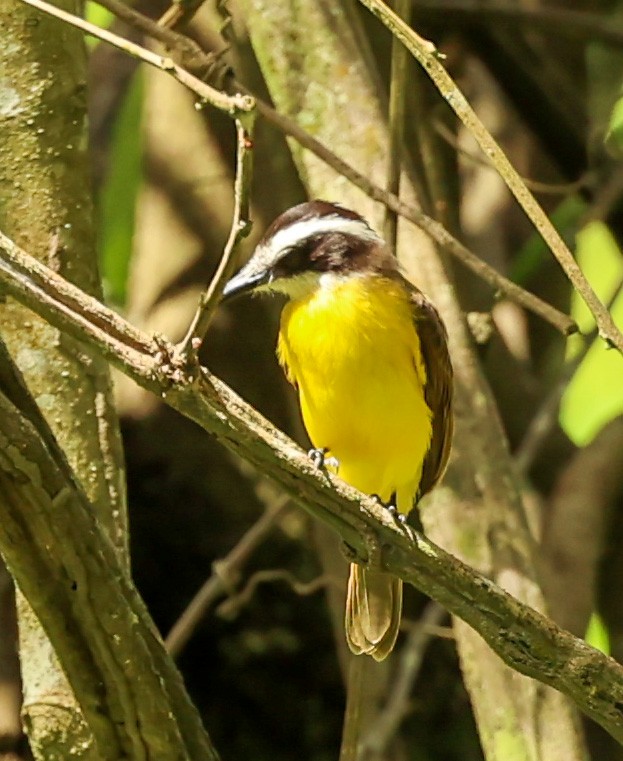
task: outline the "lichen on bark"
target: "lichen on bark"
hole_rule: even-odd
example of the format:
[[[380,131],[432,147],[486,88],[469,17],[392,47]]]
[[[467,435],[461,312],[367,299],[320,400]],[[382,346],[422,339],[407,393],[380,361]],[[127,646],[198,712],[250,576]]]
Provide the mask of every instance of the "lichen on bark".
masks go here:
[[[0,0],[0,183],[0,227],[24,245],[49,266],[95,296],[101,294],[94,242],[93,217],[86,139],[86,49],[80,32],[14,0]],[[121,553],[125,555],[126,532],[125,501],[121,443],[112,401],[110,377],[107,364],[11,299],[0,304],[1,334],[78,478]],[[24,599],[19,600],[20,645],[24,694],[23,714],[33,751],[38,758],[66,758],[70,748],[74,758],[98,758],[71,691],[45,634]],[[75,3],[63,2],[68,10],[76,11]]]

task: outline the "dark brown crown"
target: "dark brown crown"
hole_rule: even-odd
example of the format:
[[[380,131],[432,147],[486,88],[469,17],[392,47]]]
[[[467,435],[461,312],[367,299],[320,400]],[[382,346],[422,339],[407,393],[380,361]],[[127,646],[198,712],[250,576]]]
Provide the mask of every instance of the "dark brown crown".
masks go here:
[[[326,220],[328,228],[313,234],[305,234],[305,227],[301,228],[301,238],[293,241],[287,252],[273,264],[273,279],[293,276],[306,271],[344,273],[367,270],[376,271],[391,271],[396,269],[396,262],[382,240],[369,226],[361,215],[340,205],[322,200],[314,200],[292,207],[278,217],[269,227],[258,246],[258,251],[263,248],[268,250],[278,234],[307,222],[311,233],[316,221]],[[344,220],[359,223],[349,230],[340,229]],[[336,222],[334,230],[330,229],[332,219]]]

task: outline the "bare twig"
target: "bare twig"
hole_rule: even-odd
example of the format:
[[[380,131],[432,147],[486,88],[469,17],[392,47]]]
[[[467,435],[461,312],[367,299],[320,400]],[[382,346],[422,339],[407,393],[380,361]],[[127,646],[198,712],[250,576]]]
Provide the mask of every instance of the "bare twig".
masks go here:
[[[391,55],[391,74],[389,108],[389,160],[387,184],[387,191],[400,197],[400,180],[402,165],[402,156],[405,126],[406,78],[409,62],[408,52],[398,39],[393,37]],[[384,237],[392,250],[396,250],[398,216],[396,212],[385,206]],[[394,9],[397,14],[408,21],[410,16],[411,0],[394,0]]]
[[[339,757],[339,761],[358,761],[358,744],[362,720],[363,699],[365,695],[366,672],[372,667],[363,657],[349,654],[347,684],[347,695]]]
[[[307,582],[302,582],[291,572],[286,569],[263,569],[252,574],[242,591],[230,597],[218,606],[218,614],[227,618],[233,618],[239,614],[240,610],[250,602],[258,586],[266,583],[283,582],[296,594],[300,596],[308,596],[336,582],[330,575],[323,574]]]
[[[152,19],[137,11],[132,7],[121,0],[97,0],[97,4],[110,11],[115,16],[126,23],[131,27],[160,42],[175,54],[177,63],[203,81],[209,82],[215,88],[222,89],[222,80],[228,71],[228,67],[222,60],[223,51],[205,53],[193,39],[164,27]]]
[[[107,335],[110,346],[115,345],[115,341],[122,340],[128,349],[134,350],[143,355],[149,355],[158,350],[158,341],[141,332],[125,321],[116,313],[94,300],[90,305],[88,317],[83,314],[84,305],[81,292],[59,275],[35,259],[30,256],[27,265],[23,258],[21,250],[6,236],[0,232],[0,244],[3,254],[3,260],[0,264],[0,268],[10,268],[15,281],[28,283],[27,287],[37,292],[42,304],[54,302],[57,308],[75,316],[78,320],[87,319],[97,326],[103,335]]]
[[[158,20],[158,24],[164,27],[173,29],[190,20],[206,0],[174,0],[168,8]]]
[[[528,178],[523,176],[521,178],[525,185],[533,192],[545,195],[563,196],[578,192],[589,184],[592,177],[591,171],[586,171],[575,181],[563,183],[551,183]],[[470,163],[487,168],[493,172],[497,171],[494,164],[485,156],[474,153],[461,146],[455,134],[439,119],[434,119],[433,124],[435,132],[463,158]]]
[[[532,465],[547,437],[557,421],[561,400],[569,383],[577,370],[584,360],[594,341],[597,336],[597,331],[593,330],[591,334],[584,336],[584,340],[578,353],[564,363],[558,379],[540,405],[532,419],[514,455],[516,467],[520,473],[526,474]],[[623,291],[623,280],[607,302],[610,309]]]
[[[183,761],[218,758],[183,687],[181,677],[169,657],[120,557],[32,397],[19,409],[12,400],[22,403],[27,392],[19,373],[10,369],[8,354],[0,341],[3,371],[0,399],[0,543],[2,555],[19,587],[44,627],[73,690],[92,735],[94,754],[101,760],[174,758]]]
[[[265,119],[296,140],[373,199],[382,203],[424,231],[440,246],[495,289],[503,293],[511,300],[536,314],[566,336],[578,331],[578,327],[574,320],[511,281],[478,257],[453,236],[438,222],[425,214],[418,208],[402,201],[396,196],[377,186],[331,151],[323,144],[304,130],[293,120],[277,112],[267,104],[258,100],[257,105],[258,111]]]
[[[433,637],[455,641],[456,641],[456,636],[452,627],[448,626],[439,625],[425,624],[420,621],[404,620],[401,623],[401,629],[410,632],[414,629],[420,628],[428,633]]]
[[[48,3],[43,0],[20,0],[27,4],[122,50],[132,56],[169,74],[206,102],[218,109],[238,118],[253,111],[255,106],[252,96],[242,94],[228,95],[203,82],[178,65],[170,58],[161,56],[145,48]]]
[[[414,13],[430,18],[433,14],[441,17],[446,25],[451,21],[458,20],[472,19],[476,22],[487,21],[495,23],[501,22],[515,26],[518,22],[529,25],[530,30],[539,29],[552,32],[558,38],[561,34],[565,34],[583,38],[587,41],[599,41],[619,47],[623,46],[623,33],[609,18],[599,14],[573,10],[565,7],[529,6],[507,2],[489,2],[484,3],[479,0],[418,0],[412,3]]]
[[[479,277],[513,301],[542,318],[566,336],[579,330],[574,320],[506,278],[468,249],[456,239],[439,223],[429,217],[417,208],[403,202],[395,195],[374,184],[303,129],[292,119],[278,112],[266,103],[256,99],[258,113],[274,126],[309,150],[372,198],[419,227],[446,251],[454,256]],[[117,0],[99,0],[99,4],[140,30],[165,44],[180,55],[185,66],[192,70],[204,71],[213,64],[213,59],[205,55],[193,41],[173,31],[161,27],[151,19],[126,7]],[[237,90],[250,94],[240,83],[235,82]]]
[[[606,220],[620,200],[623,193],[623,168],[619,163],[610,175],[602,185],[596,191],[594,195],[593,200],[586,211],[581,217],[578,223],[579,227],[596,220]]]
[[[604,606],[604,585],[609,585],[611,578],[603,572],[609,567],[603,564],[617,546],[619,513],[616,506],[623,495],[623,415],[608,421],[588,445],[575,451],[558,474],[549,495],[540,544],[540,577],[551,617],[559,624],[578,636],[584,636],[591,614],[596,610],[614,610]],[[618,604],[617,589],[612,592],[616,611]]]
[[[213,573],[201,587],[170,630],[165,640],[165,646],[173,658],[177,658],[182,651],[198,625],[205,616],[211,605],[237,583],[237,579],[243,567],[259,544],[264,540],[287,510],[288,497],[282,497],[274,507],[268,508],[242,537],[226,557],[213,563]]]
[[[560,235],[536,200],[530,193],[496,141],[486,129],[463,95],[440,62],[438,53],[433,43],[420,37],[381,0],[360,0],[409,50],[426,71],[444,98],[476,140],[485,154],[493,161],[500,175],[556,258],[575,289],[582,298],[593,315],[598,326],[600,337],[623,354],[623,335],[585,277]]]
[[[192,73],[196,73],[197,68],[204,70],[212,61],[212,54],[204,52],[194,40],[169,28],[164,27],[158,22],[134,9],[120,0],[96,0],[97,4],[105,8],[118,18],[124,21],[131,26],[165,45],[180,56],[180,64]]]
[[[409,713],[411,692],[420,670],[426,648],[434,635],[435,628],[439,627],[442,621],[447,614],[444,608],[434,602],[430,602],[426,607],[420,620],[412,628],[400,654],[400,662],[396,671],[396,680],[389,690],[389,700],[364,738],[360,751],[361,761],[376,761],[385,757],[384,752],[405,716]]]
[[[200,383],[191,383],[175,360],[175,348],[165,340],[146,337],[139,343],[155,348],[149,355],[134,348],[136,330],[126,323],[127,339],[122,332],[113,338],[101,327],[102,314],[110,311],[92,297],[65,281],[63,292],[53,285],[57,276],[48,269],[49,285],[43,290],[27,273],[42,265],[19,248],[0,236],[0,280],[5,291],[58,328],[95,349],[141,386],[159,395],[167,404],[194,421],[281,486],[299,505],[334,529],[365,563],[367,555],[366,537],[375,536],[375,542],[384,549],[381,568],[409,582],[472,626],[510,667],[554,687],[573,699],[579,707],[623,743],[623,667],[564,630],[419,534],[407,535],[379,504],[330,474],[316,469],[308,456],[208,371],[202,368]],[[75,308],[67,306],[67,293]]]
[[[189,357],[195,357],[207,332],[212,316],[220,298],[224,285],[231,276],[235,263],[234,257],[240,243],[249,233],[251,224],[249,220],[249,207],[252,167],[253,131],[255,112],[252,111],[236,120],[237,142],[237,153],[236,174],[234,188],[234,209],[229,237],[215,274],[206,291],[202,294],[199,305],[186,336],[181,343],[181,353]]]

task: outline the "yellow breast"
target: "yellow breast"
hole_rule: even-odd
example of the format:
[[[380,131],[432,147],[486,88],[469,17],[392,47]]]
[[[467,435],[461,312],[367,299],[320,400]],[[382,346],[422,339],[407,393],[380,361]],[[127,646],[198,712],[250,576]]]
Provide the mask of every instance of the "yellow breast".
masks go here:
[[[365,493],[374,493],[387,502],[396,491],[400,511],[409,512],[420,480],[422,463],[430,444],[432,434],[431,413],[423,397],[426,375],[407,292],[401,283],[375,275],[356,275],[341,277],[324,275],[318,288],[308,295],[288,303],[282,313],[277,354],[289,377],[298,387],[304,423],[314,447],[327,448],[340,462],[339,476]]]

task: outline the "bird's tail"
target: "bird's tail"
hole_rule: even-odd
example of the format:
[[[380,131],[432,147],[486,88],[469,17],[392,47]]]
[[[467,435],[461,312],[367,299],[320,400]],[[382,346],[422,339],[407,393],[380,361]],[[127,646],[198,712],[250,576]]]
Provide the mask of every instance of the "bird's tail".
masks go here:
[[[402,581],[396,577],[386,573],[367,569],[357,564],[351,564],[348,584],[345,623],[346,637],[350,650],[356,654],[368,654],[378,661],[385,659],[393,648],[397,638],[402,613]]]

